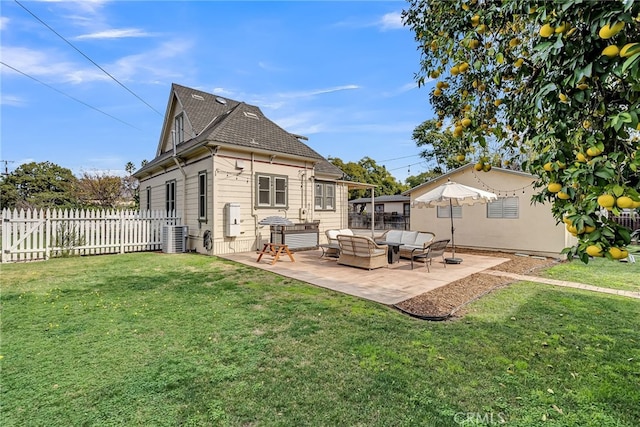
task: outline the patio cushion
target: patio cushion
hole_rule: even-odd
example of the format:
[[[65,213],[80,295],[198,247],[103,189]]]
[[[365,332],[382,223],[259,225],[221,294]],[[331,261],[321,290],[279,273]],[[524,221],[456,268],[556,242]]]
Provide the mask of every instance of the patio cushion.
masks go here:
[[[400,242],[405,245],[414,245],[418,232],[416,231],[403,231],[402,234],[401,240]]]
[[[340,246],[340,255],[337,263],[356,267],[371,269],[387,266],[387,253],[388,247],[385,245],[377,245],[371,238],[364,236],[360,236],[340,234],[336,236]]]
[[[327,238],[327,242],[331,244],[332,243],[338,244],[337,236],[340,235],[352,235],[354,234],[352,230],[350,229],[329,229],[325,231],[325,234]]]
[[[388,230],[383,236],[383,240],[390,242],[394,242],[401,243],[400,248],[400,256],[406,258],[411,258],[415,251],[425,249],[427,245],[435,239],[435,234],[430,232],[411,231],[399,230]]]

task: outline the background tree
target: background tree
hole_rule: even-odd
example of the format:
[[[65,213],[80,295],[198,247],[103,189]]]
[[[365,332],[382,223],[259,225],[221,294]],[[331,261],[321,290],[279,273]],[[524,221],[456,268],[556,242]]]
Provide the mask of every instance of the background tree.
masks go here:
[[[328,160],[344,172],[346,180],[377,185],[375,192],[376,195],[397,195],[409,188],[397,181],[384,166],[379,165],[372,159],[368,157],[364,157],[357,163],[352,162],[344,163],[341,159],[328,157]],[[369,196],[369,190],[350,190],[348,199],[352,199]]]
[[[413,175],[406,178],[405,182],[408,188],[412,188],[424,183],[443,174],[444,172],[440,167],[436,166],[435,168],[429,170],[414,176]]]
[[[110,175],[104,172],[89,173],[85,171],[78,181],[77,190],[78,198],[84,207],[95,208],[93,207],[102,208],[114,209],[120,206],[123,199],[123,179],[118,176]]]
[[[591,256],[624,257],[631,231],[614,222],[606,212],[618,214],[622,208],[640,208],[639,178],[640,156],[638,140],[640,77],[640,2],[627,1],[591,2],[568,0],[557,2],[506,0],[499,2],[409,0],[409,10],[402,11],[404,23],[412,29],[422,54],[420,71],[415,76],[420,87],[430,79],[438,79],[430,97],[441,123],[445,123],[463,153],[474,153],[480,170],[496,153],[491,152],[490,141],[499,141],[495,151],[504,159],[524,159],[523,168],[539,177],[535,185],[539,190],[533,201],[551,203],[551,209],[558,222],[565,221],[569,230],[579,238],[579,244],[567,250],[569,258],[578,255],[586,263]]]
[[[138,210],[140,201],[139,196],[139,181],[132,175],[135,171],[135,166],[132,162],[128,162],[125,166],[125,170],[128,174],[122,179],[123,193],[123,197],[125,201],[131,201],[134,208]]]
[[[20,209],[75,208],[79,204],[75,192],[77,180],[70,170],[49,162],[32,162],[21,165],[2,179],[0,186],[0,204],[1,208]]]

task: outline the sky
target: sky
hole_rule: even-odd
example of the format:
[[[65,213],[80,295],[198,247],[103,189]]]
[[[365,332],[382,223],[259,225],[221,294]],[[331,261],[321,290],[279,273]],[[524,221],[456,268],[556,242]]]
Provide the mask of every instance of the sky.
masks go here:
[[[409,5],[404,1],[108,1],[102,0],[56,1],[1,0],[0,5],[0,109],[0,168],[10,172],[23,163],[48,161],[71,170],[77,175],[88,173],[124,174],[124,165],[130,161],[139,169],[142,161],[154,159],[172,82],[258,106],[267,117],[289,132],[310,138],[306,143],[323,156],[356,162],[368,155],[401,182],[432,167],[419,156],[420,151],[411,137],[414,128],[434,115],[428,100],[429,85],[418,89],[413,75],[419,71],[420,55],[410,29],[402,25],[401,11]]]

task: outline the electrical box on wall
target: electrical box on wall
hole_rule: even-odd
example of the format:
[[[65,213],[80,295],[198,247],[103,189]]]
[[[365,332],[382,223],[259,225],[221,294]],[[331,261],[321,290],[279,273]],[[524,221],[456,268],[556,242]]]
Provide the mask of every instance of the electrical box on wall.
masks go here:
[[[305,220],[307,216],[307,209],[303,208],[300,208],[299,211],[299,219],[301,220]]]
[[[240,227],[241,220],[240,219],[240,203],[226,203],[225,206],[224,218],[225,224],[225,237],[236,237],[241,235]]]

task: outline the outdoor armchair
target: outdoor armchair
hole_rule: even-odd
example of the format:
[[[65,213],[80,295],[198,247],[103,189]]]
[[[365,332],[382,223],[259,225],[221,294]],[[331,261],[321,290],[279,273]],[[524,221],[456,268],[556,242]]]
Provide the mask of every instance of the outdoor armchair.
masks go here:
[[[411,259],[411,267],[413,270],[413,265],[414,259],[423,260],[429,273],[430,271],[429,266],[431,263],[433,258],[442,257],[442,261],[445,268],[446,268],[446,263],[444,257],[444,253],[450,240],[451,239],[444,239],[440,240],[434,241],[427,246],[424,251],[418,254],[413,255]]]

